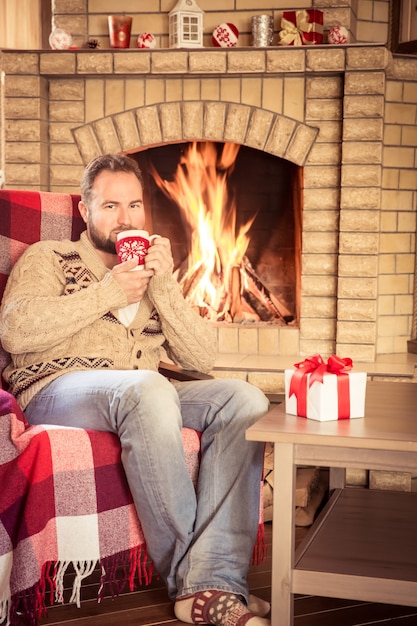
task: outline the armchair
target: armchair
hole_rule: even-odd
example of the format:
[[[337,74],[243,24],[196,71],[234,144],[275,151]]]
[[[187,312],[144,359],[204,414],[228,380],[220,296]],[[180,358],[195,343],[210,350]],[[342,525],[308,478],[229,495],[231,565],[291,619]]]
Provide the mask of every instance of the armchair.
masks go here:
[[[74,428],[43,426],[29,426],[17,402],[7,390],[0,388],[0,624],[13,624],[17,612],[25,612],[29,626],[35,626],[46,611],[46,603],[61,602],[80,603],[83,582],[99,564],[102,572],[98,597],[118,595],[125,586],[132,590],[138,585],[148,584],[152,576],[152,565],[147,555],[146,544],[121,463],[119,440],[114,434]],[[36,191],[0,190],[0,301],[12,265],[27,246],[41,239],[76,239],[85,226],[78,213],[79,196]],[[194,483],[198,477],[200,439],[198,431],[183,428],[183,440],[187,466]],[[160,371],[169,378],[184,380],[206,377],[195,372],[187,372],[167,363],[161,363]],[[263,510],[261,506],[258,539],[254,552],[254,561],[262,561],[263,545]],[[71,598],[64,597],[63,576],[71,565],[75,573]],[[9,358],[0,345],[0,374]]]

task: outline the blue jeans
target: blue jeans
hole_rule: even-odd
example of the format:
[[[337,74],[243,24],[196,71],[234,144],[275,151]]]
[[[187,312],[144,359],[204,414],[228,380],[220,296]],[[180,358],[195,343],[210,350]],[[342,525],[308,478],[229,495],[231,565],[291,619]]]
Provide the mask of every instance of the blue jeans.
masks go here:
[[[258,529],[260,500],[260,484],[263,467],[263,443],[245,441],[245,430],[268,411],[268,400],[259,389],[243,381],[231,379],[218,379],[172,384],[156,371],[115,371],[102,370],[74,372],[62,375],[39,392],[24,411],[31,424],[55,424],[114,432],[119,436],[122,449],[122,461],[147,544],[147,548],[158,572],[165,581],[171,599],[183,597],[203,590],[214,589],[236,593],[248,598],[246,577]],[[201,431],[201,462],[196,493],[185,464],[181,431],[183,426]]]

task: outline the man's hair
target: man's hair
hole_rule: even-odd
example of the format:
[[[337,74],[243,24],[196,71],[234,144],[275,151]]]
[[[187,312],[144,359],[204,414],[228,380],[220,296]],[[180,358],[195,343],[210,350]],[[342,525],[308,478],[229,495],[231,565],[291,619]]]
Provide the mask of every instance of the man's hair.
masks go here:
[[[86,167],[84,171],[80,186],[82,200],[88,207],[91,201],[92,189],[97,176],[103,171],[131,173],[135,175],[143,188],[143,176],[137,163],[130,156],[115,154],[108,154],[94,158]]]

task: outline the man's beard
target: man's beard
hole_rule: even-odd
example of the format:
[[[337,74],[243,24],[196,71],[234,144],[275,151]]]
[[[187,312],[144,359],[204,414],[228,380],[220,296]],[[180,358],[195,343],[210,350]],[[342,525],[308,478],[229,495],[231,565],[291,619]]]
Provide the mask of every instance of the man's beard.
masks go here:
[[[115,255],[117,254],[116,249],[115,242],[110,239],[103,236],[94,225],[90,220],[88,225],[89,227],[89,237],[95,248],[104,252],[109,253]]]

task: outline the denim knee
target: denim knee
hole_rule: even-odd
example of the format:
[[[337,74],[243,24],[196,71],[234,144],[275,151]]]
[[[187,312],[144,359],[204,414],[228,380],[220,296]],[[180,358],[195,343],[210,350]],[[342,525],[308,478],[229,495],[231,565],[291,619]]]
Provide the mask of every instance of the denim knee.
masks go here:
[[[173,425],[177,428],[182,426],[179,401],[177,391],[170,381],[158,372],[150,371],[145,372],[140,371],[138,376],[136,372],[131,372],[119,389],[120,396],[119,398],[121,413],[125,418],[141,419],[142,423],[147,421],[154,430],[169,430]]]
[[[236,379],[225,379],[226,386],[231,398],[235,405],[242,421],[244,420],[247,428],[255,422],[269,410],[269,400],[261,390],[248,382]]]

